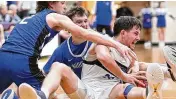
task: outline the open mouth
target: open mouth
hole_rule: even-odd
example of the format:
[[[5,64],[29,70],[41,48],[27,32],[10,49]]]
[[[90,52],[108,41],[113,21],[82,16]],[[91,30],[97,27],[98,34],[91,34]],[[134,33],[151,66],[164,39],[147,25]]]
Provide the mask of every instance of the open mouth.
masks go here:
[[[131,43],[135,45],[137,42],[138,41],[135,41]]]

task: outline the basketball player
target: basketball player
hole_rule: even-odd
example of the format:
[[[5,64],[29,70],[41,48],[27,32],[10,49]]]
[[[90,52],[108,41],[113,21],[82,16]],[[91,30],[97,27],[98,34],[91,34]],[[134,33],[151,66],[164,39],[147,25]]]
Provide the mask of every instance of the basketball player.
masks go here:
[[[46,75],[49,71],[53,62],[57,61],[66,64],[68,66],[70,66],[75,73],[79,78],[81,77],[82,63],[82,58],[86,53],[91,44],[91,42],[87,41],[86,40],[76,36],[77,35],[72,34],[72,36],[62,43],[54,52],[47,63],[44,67],[44,72]],[[72,8],[68,11],[67,11],[65,15],[66,15],[77,25],[85,29],[88,29],[89,27],[88,19],[86,10],[84,8],[77,6],[73,8]]]
[[[129,55],[130,51],[130,49],[118,43],[113,40],[103,36],[93,31],[89,31],[80,27],[76,25],[67,17],[61,14],[65,12],[65,7],[66,9],[65,2],[63,1],[38,1],[37,4],[37,11],[36,15],[29,17],[28,17],[24,19],[16,25],[8,39],[3,45],[0,51],[0,80],[1,78],[0,87],[0,93],[8,87],[13,81],[18,87],[21,83],[25,82],[33,86],[34,88],[39,89],[41,88],[41,84],[43,80],[45,77],[42,72],[42,71],[39,70],[37,62],[40,57],[40,54],[43,48],[60,30],[65,29],[79,37],[88,40],[102,44],[108,45],[116,48],[120,51],[121,51],[123,56]]]
[[[49,94],[53,93],[57,89],[60,84],[64,90],[69,97],[75,99],[81,99],[88,98],[93,99],[97,97],[97,95],[95,95],[93,89],[89,88],[87,90],[86,82],[85,84],[81,82],[81,81],[69,67],[64,64],[58,62],[54,62],[51,67],[50,71],[45,80],[42,87],[41,91],[35,91],[33,88],[26,84],[25,83],[20,85],[19,89],[21,93],[20,97],[24,99],[28,99],[27,94],[30,96],[30,99],[35,99],[38,97],[42,97],[42,99],[44,99],[48,98]],[[138,83],[142,84],[137,78],[136,80],[136,76],[142,79],[143,77],[135,75],[131,75],[126,74],[122,75],[124,79],[123,80],[127,82],[135,84],[135,82]],[[137,41],[132,41],[135,39],[131,39],[128,43],[132,47],[134,47],[134,45]],[[137,21],[136,23],[132,24],[133,25],[139,24],[141,23]],[[53,78],[53,75],[57,75],[57,78]],[[141,28],[141,25],[138,26]],[[120,73],[122,73],[121,71],[119,74],[120,77]],[[125,19],[124,21],[126,21]],[[129,35],[128,37],[130,37]],[[138,38],[136,39],[138,40]],[[122,23],[121,24],[122,26]]]
[[[72,34],[72,36],[62,43],[54,52],[47,63],[46,64],[43,69],[46,74],[48,74],[52,64],[53,63],[57,61],[58,62],[66,64],[66,65],[71,67],[74,73],[80,78],[81,78],[82,65],[83,61],[82,57],[87,53],[87,51],[92,43],[82,38],[75,36],[77,35]],[[87,29],[89,28],[89,25],[87,13],[85,9],[79,6],[77,6],[70,9],[70,10],[66,12],[66,14],[73,22],[79,26],[84,28]]]
[[[147,79],[149,83],[149,93],[147,92],[145,88],[138,87],[134,87],[135,83],[129,84],[130,83],[123,84],[122,81],[129,82],[125,80],[125,72],[126,74],[131,64],[130,60],[125,61],[125,59],[120,57],[120,55],[118,51],[113,48],[104,46],[102,45],[98,45],[93,49],[91,45],[91,47],[88,52],[85,59],[85,65],[83,65],[82,76],[82,82],[87,85],[93,89],[94,89],[94,93],[96,93],[97,99],[138,99],[152,99],[155,97],[159,99],[161,99],[161,87],[164,79],[164,75],[162,70],[159,65],[157,65],[149,66],[147,70]],[[114,39],[119,42],[128,46],[129,48],[134,49],[135,45],[136,42],[140,39],[139,34],[140,36],[141,25],[139,20],[138,20],[134,17],[126,16],[122,16],[116,20],[114,27]],[[139,75],[142,74],[141,72],[137,72],[140,74],[138,75],[130,74],[135,78],[138,79],[142,79]]]

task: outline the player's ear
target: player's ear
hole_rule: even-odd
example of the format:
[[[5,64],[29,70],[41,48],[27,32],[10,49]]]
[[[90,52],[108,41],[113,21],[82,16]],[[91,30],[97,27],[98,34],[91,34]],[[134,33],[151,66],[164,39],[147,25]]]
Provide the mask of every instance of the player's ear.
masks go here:
[[[120,35],[123,36],[125,35],[125,30],[121,30]]]
[[[53,6],[54,2],[50,1],[48,3],[49,8],[53,8]]]

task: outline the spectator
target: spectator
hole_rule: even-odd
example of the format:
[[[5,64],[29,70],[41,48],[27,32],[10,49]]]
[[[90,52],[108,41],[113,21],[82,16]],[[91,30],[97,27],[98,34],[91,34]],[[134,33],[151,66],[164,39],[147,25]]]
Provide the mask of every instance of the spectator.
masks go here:
[[[9,7],[10,13],[12,19],[11,22],[13,23],[17,23],[22,20],[21,19],[17,14],[17,6],[15,4],[11,4]]]
[[[18,1],[7,1],[7,5],[8,7],[12,4],[13,4],[17,5]]]
[[[32,1],[20,1],[18,5],[19,15],[21,19],[25,18],[25,17],[29,16],[29,10],[31,9],[30,2]]]
[[[112,37],[113,35],[112,31],[113,25],[115,18],[116,13],[115,12],[114,2],[110,1],[97,1],[95,4],[94,9],[92,11],[93,16],[91,21],[91,25],[96,21],[96,28],[98,32],[102,32],[103,30],[104,28],[106,32],[106,34],[107,34]],[[96,19],[95,18],[96,16]]]
[[[153,13],[151,8],[150,7],[150,2],[146,2],[148,3],[145,3],[145,8],[142,8],[139,14],[138,18],[142,18],[143,29],[144,37],[144,42],[145,40],[144,47],[147,48],[151,48],[151,37],[152,23],[152,19]]]
[[[8,12],[7,6],[3,4],[1,4],[0,7],[0,22],[11,22],[11,20],[12,20],[10,16],[7,12]]]
[[[128,7],[127,6],[126,2],[124,1],[120,3],[120,5],[121,7],[116,10],[116,18],[119,18],[121,16],[133,16],[134,15],[132,10]]]

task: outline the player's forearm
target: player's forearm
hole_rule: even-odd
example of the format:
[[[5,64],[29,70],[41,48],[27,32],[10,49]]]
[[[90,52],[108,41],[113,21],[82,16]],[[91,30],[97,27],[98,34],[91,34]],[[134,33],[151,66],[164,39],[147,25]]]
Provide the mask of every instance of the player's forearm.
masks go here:
[[[90,41],[95,42],[95,43],[104,45],[116,48],[120,48],[121,44],[118,42],[117,42],[108,36],[107,35],[103,35],[97,32],[92,30],[87,30],[89,31],[85,30],[87,31],[82,30],[84,31],[83,35],[85,35],[82,37],[86,37],[84,38]]]
[[[106,69],[107,69],[113,74],[117,77],[123,80],[124,80],[126,76],[125,75],[125,74],[121,69],[112,58],[108,57],[106,57],[108,58],[103,60],[99,60],[103,65],[103,67],[104,65]]]
[[[72,22],[66,21],[60,21],[59,25],[72,33],[72,35],[73,35],[84,38],[85,39],[89,41],[90,41],[100,44],[116,48],[120,48],[120,45],[122,45],[111,38],[107,36],[105,36],[97,32],[92,30],[88,30],[80,27],[76,25]]]

